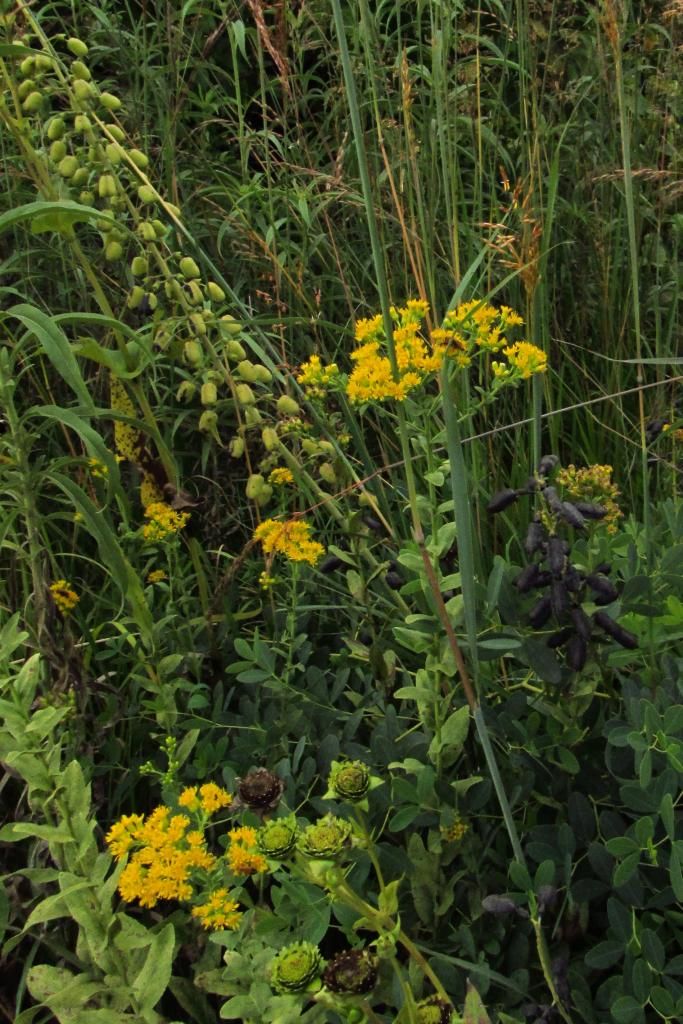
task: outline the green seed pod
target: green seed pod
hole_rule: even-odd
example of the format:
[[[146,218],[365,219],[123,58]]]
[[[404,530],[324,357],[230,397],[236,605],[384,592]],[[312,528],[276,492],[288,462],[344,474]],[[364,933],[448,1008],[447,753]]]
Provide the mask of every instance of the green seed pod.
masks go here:
[[[246,497],[251,500],[256,500],[259,495],[266,486],[264,478],[261,474],[251,474],[248,479],[245,490]]]
[[[114,262],[120,259],[123,254],[123,248],[120,242],[114,240],[107,243],[105,250],[105,259],[110,262]]]
[[[311,438],[304,438],[301,443],[302,450],[307,454],[313,456],[319,454],[319,443]]]
[[[113,94],[106,92],[101,93],[99,98],[102,105],[108,110],[114,112],[118,111],[122,106],[121,100]]]
[[[152,222],[156,235],[159,239],[163,239],[167,233],[167,226],[161,221],[155,218]]]
[[[283,416],[295,416],[299,414],[300,409],[296,401],[288,395],[283,395],[277,400],[276,407],[278,413]]]
[[[241,458],[245,450],[245,442],[243,437],[236,436],[230,441],[229,450],[231,457],[236,458]]]
[[[169,202],[167,202],[166,205],[168,209],[175,217],[179,219],[181,213],[180,208]]]
[[[61,140],[64,135],[66,130],[66,126],[63,118],[59,117],[53,117],[48,123],[46,131],[48,139],[51,141]]]
[[[74,60],[71,65],[71,73],[75,79],[89,82],[91,79],[91,73],[87,66],[80,60]]]
[[[115,197],[117,190],[117,180],[113,175],[105,174],[100,176],[98,183],[98,193],[101,198]]]
[[[19,63],[19,70],[23,78],[25,78],[33,73],[35,62],[33,56],[27,56]]]
[[[261,364],[256,364],[254,368],[256,375],[256,381],[260,383],[267,384],[271,383],[272,379],[272,374],[268,368]]]
[[[269,484],[265,484],[255,500],[256,504],[260,507],[266,506],[272,497],[273,489]]]
[[[341,854],[344,849],[350,846],[352,827],[350,823],[329,813],[313,825],[308,826],[300,835],[297,846],[304,855],[314,859],[333,859]]]
[[[226,354],[229,360],[233,361],[240,361],[245,359],[246,353],[244,348],[236,339],[229,339],[225,347]]]
[[[145,153],[138,149],[135,148],[128,151],[128,155],[138,169],[145,170],[149,165],[149,159]]]
[[[137,194],[140,201],[146,204],[157,202],[157,195],[155,191],[151,186],[145,185],[140,185],[137,191]]]
[[[199,278],[201,276],[199,268],[195,260],[190,257],[183,257],[179,263],[179,268],[184,277],[188,280]]]
[[[137,277],[145,276],[148,272],[148,262],[146,258],[142,256],[135,256],[131,262],[131,270],[133,275]]]
[[[88,181],[90,173],[87,167],[79,167],[72,178],[72,185],[76,187],[80,187]]]
[[[204,299],[204,295],[200,284],[195,280],[190,280],[185,282],[185,290],[186,296],[192,305],[199,305],[203,303]]]
[[[273,989],[280,994],[302,992],[311,986],[319,977],[324,966],[324,962],[317,947],[311,943],[305,942],[297,942],[282,948],[272,962],[270,968],[270,979]]]
[[[369,769],[362,761],[339,762],[333,761],[328,779],[328,788],[337,798],[354,803],[364,799],[370,788],[371,778]]]
[[[36,89],[36,83],[34,79],[27,79],[18,85],[17,90],[17,94],[20,100],[24,100],[32,91]]]
[[[158,307],[158,297],[153,291],[147,295],[147,300],[150,310],[153,311]]]
[[[202,363],[204,354],[202,345],[197,340],[187,340],[183,347],[183,357],[185,362],[192,366],[198,366]]]
[[[248,406],[244,408],[244,422],[247,427],[254,427],[259,425],[262,420],[262,415],[256,406]],[[246,387],[248,385],[240,385]]]
[[[125,140],[126,136],[124,131],[117,125],[113,124],[108,124],[104,127],[106,127],[109,133],[114,139],[117,143],[121,144]]]
[[[84,134],[88,133],[91,129],[91,123],[89,117],[85,114],[77,114],[74,119],[74,130],[79,133]]]
[[[78,159],[74,156],[70,155],[63,158],[59,163],[57,170],[61,176],[67,179],[71,178],[75,173],[79,166]]]
[[[286,818],[273,819],[263,826],[257,834],[257,842],[259,850],[265,857],[275,860],[281,860],[287,857],[294,849],[296,842],[298,828],[295,816],[291,815]]]
[[[85,104],[92,98],[93,92],[93,88],[91,84],[80,79],[76,79],[73,83],[73,91],[76,98],[81,104]]]
[[[215,302],[222,302],[225,298],[225,293],[219,285],[212,281],[207,282],[207,289],[210,299]]]
[[[96,221],[96,226],[97,230],[103,234],[107,234],[113,230],[114,226],[111,220],[100,219]]]
[[[266,450],[270,452],[278,448],[279,446],[279,437],[277,431],[272,427],[266,426],[268,427],[263,428],[261,436],[263,444]]]
[[[240,334],[242,330],[242,326],[240,322],[235,319],[232,315],[228,314],[222,316],[220,322],[220,328],[223,333],[234,336]]]
[[[76,37],[70,37],[66,42],[66,46],[73,55],[78,58],[84,58],[88,53],[88,47],[83,41]]]
[[[335,455],[335,448],[333,444],[327,440],[321,439],[319,442],[319,447],[320,451],[331,455]]]
[[[140,286],[136,285],[132,289],[127,300],[127,305],[129,309],[133,310],[139,307],[145,296],[144,290]]]
[[[217,400],[217,390],[216,385],[212,382],[206,382],[202,384],[200,395],[201,404],[205,406],[211,406],[215,404]]]
[[[105,150],[106,157],[110,164],[115,165],[115,166],[120,164],[122,159],[121,150],[120,146],[116,143],[110,143],[106,145]]]
[[[156,240],[156,233],[153,224],[148,221],[141,221],[137,227],[137,233],[140,239],[145,242],[152,242]]]
[[[331,462],[322,462],[318,468],[321,479],[330,486],[335,486],[338,482],[337,475]]]
[[[197,334],[204,336],[208,334],[206,323],[201,314],[195,312],[195,313],[190,314],[190,320]]]
[[[39,111],[43,104],[43,95],[38,90],[30,92],[22,104],[22,108],[29,113],[35,113]]]
[[[54,62],[52,58],[44,54],[40,54],[35,57],[35,66],[37,71],[41,72],[51,70],[54,66]]]
[[[50,159],[57,164],[67,155],[67,145],[61,138],[50,145],[49,152]]]
[[[248,381],[250,383],[254,383],[257,379],[256,368],[250,360],[244,358],[238,365],[236,369],[237,374],[244,380]]]
[[[183,300],[183,292],[178,280],[172,279],[165,282],[163,287],[168,298],[180,302]]]
[[[83,190],[79,195],[79,201],[82,205],[91,206],[94,204],[95,197],[93,192],[89,190]]]
[[[176,401],[189,402],[194,396],[196,392],[196,387],[194,383],[188,380],[181,381],[181,383],[176,393]]]
[[[240,406],[252,406],[256,404],[256,397],[248,384],[238,384],[235,389],[235,393],[237,401]]]
[[[207,433],[210,433],[217,436],[217,425],[218,419],[215,411],[207,409],[201,415],[198,426],[200,431]]]

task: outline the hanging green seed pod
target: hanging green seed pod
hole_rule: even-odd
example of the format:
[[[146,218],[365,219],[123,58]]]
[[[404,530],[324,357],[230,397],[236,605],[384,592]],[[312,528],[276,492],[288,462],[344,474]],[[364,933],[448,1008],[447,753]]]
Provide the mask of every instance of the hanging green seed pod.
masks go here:
[[[81,79],[76,79],[72,86],[74,94],[80,104],[86,104],[93,98],[93,86],[89,83]]]
[[[196,386],[192,381],[184,380],[181,383],[176,392],[176,400],[180,402],[189,402],[194,396],[196,392]]]
[[[249,406],[245,408],[243,413],[245,425],[248,427],[254,427],[259,425],[262,420],[262,415],[256,406]]]
[[[89,190],[83,190],[79,195],[79,201],[82,205],[91,206],[94,204],[95,197],[93,192]]]
[[[63,117],[54,117],[48,122],[46,130],[47,138],[51,141],[55,141],[61,139],[65,135],[66,127]]]
[[[256,368],[250,360],[245,359],[240,362],[236,368],[237,374],[244,380],[250,383],[255,383],[257,380]]]
[[[105,174],[100,176],[98,183],[98,193],[101,198],[107,198],[114,197],[117,192],[117,180],[113,175]]]
[[[89,117],[85,114],[77,114],[74,120],[74,130],[79,133],[86,134],[90,131],[92,126]]]
[[[156,240],[156,233],[153,224],[148,221],[141,221],[137,227],[137,233],[140,239],[145,242],[152,242]]]
[[[133,275],[137,277],[145,276],[148,272],[148,262],[146,258],[138,255],[134,257],[131,263],[131,270]]]
[[[64,140],[60,139],[51,144],[49,151],[50,158],[55,164],[59,164],[62,159],[67,155],[67,146]]]
[[[43,94],[36,90],[29,93],[27,97],[23,100],[22,107],[27,113],[35,113],[39,111],[43,104]]]
[[[125,133],[118,125],[114,124],[107,124],[106,128],[115,141],[120,144],[124,141],[126,137]]]
[[[128,151],[128,155],[138,169],[145,170],[149,165],[149,159],[145,153],[138,149],[135,148]]]
[[[231,335],[236,335],[240,334],[242,330],[242,326],[240,322],[236,320],[231,314],[226,314],[220,318],[220,328],[222,332]]]
[[[225,298],[225,293],[219,285],[212,281],[207,282],[207,289],[210,299],[215,302],[222,302]]]
[[[278,413],[283,416],[295,416],[299,414],[300,410],[299,406],[294,399],[287,395],[283,395],[277,400],[276,407]]]
[[[30,76],[33,72],[35,63],[33,56],[27,56],[19,63],[19,70],[23,78]]]
[[[122,103],[118,97],[108,92],[102,92],[99,97],[101,103],[108,111],[115,112],[121,109]]]
[[[243,360],[246,355],[245,349],[238,341],[231,337],[226,344],[225,349],[228,359],[233,362]]]
[[[215,411],[208,409],[202,413],[199,420],[198,427],[200,431],[211,434],[218,440],[217,427],[218,418]]]
[[[84,58],[88,53],[88,47],[82,40],[76,37],[70,37],[66,42],[66,46],[73,55],[78,58]]]
[[[202,304],[204,300],[204,295],[200,284],[195,280],[190,280],[185,282],[185,293],[187,298],[191,304],[196,306]]]
[[[217,389],[215,384],[211,381],[202,383],[200,395],[201,404],[205,406],[213,406],[217,401]]]
[[[245,489],[246,497],[250,500],[255,500],[261,494],[263,489],[266,485],[264,477],[260,474],[251,474],[248,479]]]
[[[334,467],[331,462],[324,462],[319,465],[318,470],[321,479],[330,486],[335,486],[338,482]]]
[[[59,163],[57,169],[61,176],[67,179],[71,178],[75,173],[79,166],[78,160],[74,155],[70,155],[63,158]]]
[[[137,309],[141,304],[145,296],[144,290],[139,285],[135,285],[128,296],[127,303],[128,308],[132,310]]]
[[[82,61],[77,59],[72,62],[70,70],[75,79],[89,82],[91,79],[91,73],[87,66]]]
[[[122,159],[121,149],[118,143],[108,143],[105,148],[105,155],[110,164],[116,166],[120,164]]]
[[[23,101],[30,93],[36,89],[37,84],[34,79],[27,79],[20,83],[17,88],[17,95],[19,99]]]
[[[141,185],[137,190],[137,194],[140,201],[146,204],[150,204],[156,202],[157,198],[157,195],[155,191],[151,186],[145,185]]]
[[[185,256],[179,262],[179,268],[183,276],[188,280],[196,279],[201,276],[200,270],[195,260],[188,256]]]
[[[256,404],[256,397],[248,384],[238,384],[235,389],[235,393],[237,401],[240,406],[252,406]]]
[[[205,320],[200,314],[195,312],[191,314],[189,319],[198,335],[202,336],[206,336],[208,332]]]
[[[112,262],[118,261],[123,256],[123,248],[120,242],[115,240],[108,242],[105,248],[104,254],[107,261]]]
[[[232,457],[237,459],[243,456],[245,449],[245,443],[244,438],[240,436],[236,436],[229,442],[229,452]]]
[[[268,368],[261,364],[255,364],[256,381],[260,383],[267,384],[272,383],[272,374]]]
[[[72,178],[72,185],[76,187],[81,187],[89,180],[90,173],[87,167],[79,167]]]
[[[277,431],[273,427],[267,426],[263,428],[261,435],[263,444],[266,450],[270,452],[278,448],[279,446],[279,437]]]
[[[192,366],[198,366],[202,363],[204,354],[202,345],[197,340],[189,340],[184,343],[183,350],[183,357],[185,362]]]

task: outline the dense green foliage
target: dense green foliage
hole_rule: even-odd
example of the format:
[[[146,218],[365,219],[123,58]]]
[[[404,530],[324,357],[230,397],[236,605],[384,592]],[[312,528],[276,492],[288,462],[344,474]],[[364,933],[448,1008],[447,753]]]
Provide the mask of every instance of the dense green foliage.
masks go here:
[[[316,0],[60,1],[29,8],[0,0],[0,406],[0,789],[1,793],[0,1018],[23,1024],[378,1022],[656,1024],[683,1017],[683,533],[681,383],[681,2],[526,0]],[[152,866],[167,857],[168,876],[155,883]]]

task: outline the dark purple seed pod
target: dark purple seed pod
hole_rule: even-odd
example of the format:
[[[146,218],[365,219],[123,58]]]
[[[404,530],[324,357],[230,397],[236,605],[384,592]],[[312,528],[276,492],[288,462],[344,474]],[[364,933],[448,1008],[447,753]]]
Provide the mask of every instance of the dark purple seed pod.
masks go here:
[[[371,515],[367,514],[362,517],[362,520],[367,527],[375,533],[381,533],[385,532],[383,525],[379,520]]]
[[[648,423],[645,428],[645,437],[648,444],[652,443],[662,432],[668,424],[668,420],[662,418],[658,418]]]
[[[573,593],[577,593],[582,589],[584,582],[584,576],[575,566],[569,565],[563,577],[566,588]]]
[[[553,633],[546,641],[547,646],[554,649],[564,645],[574,634],[574,626],[567,626]]]
[[[573,671],[580,672],[584,667],[586,662],[588,650],[588,645],[586,639],[577,633],[568,641],[565,654],[567,666]]]
[[[517,912],[517,905],[511,898],[499,895],[492,895],[482,898],[481,904],[484,911],[495,915],[503,915]]]
[[[545,587],[549,586],[552,580],[552,573],[546,570],[540,570],[533,588],[538,588]]]
[[[592,624],[591,620],[581,607],[575,605],[570,612],[571,617],[576,633],[582,637],[586,642],[590,641],[592,630]]]
[[[609,576],[612,570],[612,564],[604,562],[594,568],[594,573]]]
[[[536,602],[529,614],[529,622],[533,629],[540,629],[545,625],[550,617],[552,611],[550,595],[545,595]]]
[[[553,454],[549,454],[542,457],[539,463],[537,471],[538,475],[542,477],[547,477],[559,463],[559,457]]]
[[[538,489],[538,480],[534,477],[529,477],[526,482],[523,488],[519,489],[519,492],[522,493],[534,494]]]
[[[542,546],[548,537],[547,530],[540,520],[534,519],[529,525],[524,543],[524,549],[528,556],[531,557],[540,550]]]
[[[516,490],[508,488],[495,493],[487,505],[487,511],[491,514],[495,514],[502,511],[514,503],[517,499],[518,495]]]
[[[559,497],[555,488],[550,486],[549,486],[544,489],[544,497],[548,505],[552,512],[559,515],[563,515],[563,504]]]
[[[553,579],[550,586],[550,591],[551,607],[553,614],[558,621],[564,619],[569,612],[570,606],[569,596],[562,579]]]
[[[555,535],[549,538],[547,546],[547,561],[549,569],[554,576],[559,577],[564,571],[566,562],[564,541]]]
[[[607,509],[600,505],[583,502],[576,502],[575,505],[576,508],[584,518],[595,520],[603,519],[607,514]]]
[[[621,626],[605,612],[600,611],[593,614],[593,621],[607,634],[623,647],[629,649],[635,649],[638,645],[638,641],[636,636],[625,629]]]
[[[537,584],[537,580],[540,573],[539,567],[536,563],[532,563],[526,566],[516,578],[514,584],[520,593],[525,593],[534,588]]]
[[[618,591],[612,582],[606,577],[596,573],[587,575],[586,581],[596,595],[596,604],[602,605],[611,603],[618,598]]]
[[[318,567],[320,572],[327,574],[335,571],[342,567],[344,563],[341,559],[334,555],[329,555]]]
[[[561,514],[567,523],[576,529],[583,529],[585,526],[585,522],[584,518],[573,503],[564,500],[561,504],[562,510]]]
[[[385,580],[390,589],[397,590],[403,585],[404,581],[400,574],[394,571],[388,571],[385,576]]]

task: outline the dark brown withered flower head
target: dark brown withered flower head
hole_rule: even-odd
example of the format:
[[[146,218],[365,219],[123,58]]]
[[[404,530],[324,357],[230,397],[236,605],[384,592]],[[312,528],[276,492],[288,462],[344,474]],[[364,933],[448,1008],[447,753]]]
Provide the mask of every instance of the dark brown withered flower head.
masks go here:
[[[242,779],[238,780],[237,792],[242,803],[254,811],[267,811],[275,809],[280,800],[284,787],[284,782],[276,774],[265,768],[259,768],[250,772]]]
[[[437,996],[432,996],[416,1004],[417,1018],[418,1024],[451,1024],[453,1013],[453,1007],[451,1004]]]
[[[370,992],[377,982],[378,970],[378,959],[366,950],[350,949],[338,953],[328,964],[323,975],[323,983],[332,993],[360,994]]]

